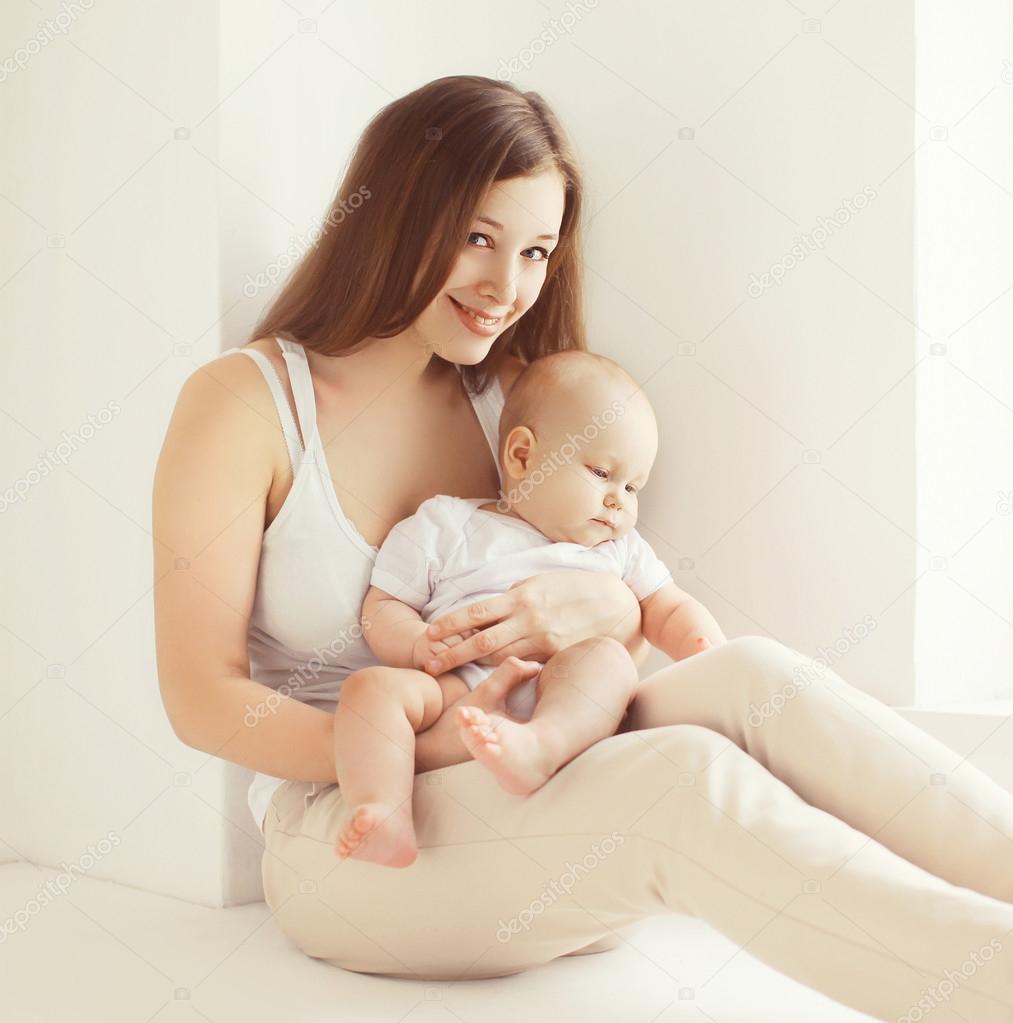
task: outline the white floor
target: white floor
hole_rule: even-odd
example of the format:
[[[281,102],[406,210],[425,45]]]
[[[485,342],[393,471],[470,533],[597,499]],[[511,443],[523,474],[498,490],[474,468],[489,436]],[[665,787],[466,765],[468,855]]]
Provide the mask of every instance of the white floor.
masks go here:
[[[32,901],[58,872],[25,864],[0,866],[0,922],[18,918],[25,925],[0,943],[0,1018],[5,1023],[149,1023],[236,1023],[321,1023],[325,1021],[383,1023],[514,1023],[518,1020],[644,1023],[868,1023],[870,1017],[839,1007],[764,966],[705,925],[685,918],[660,917],[645,921],[624,946],[596,955],[560,959],[539,969],[507,978],[455,983],[424,983],[354,974],[308,958],[293,947],[273,923],[264,903],[226,910],[214,910],[106,882],[80,878],[65,893],[42,905]]]

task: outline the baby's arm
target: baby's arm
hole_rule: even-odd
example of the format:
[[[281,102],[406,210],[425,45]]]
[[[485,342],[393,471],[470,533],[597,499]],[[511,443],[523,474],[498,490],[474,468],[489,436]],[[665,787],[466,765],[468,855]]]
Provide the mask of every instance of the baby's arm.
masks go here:
[[[387,666],[425,670],[425,666],[431,658],[438,655],[454,644],[441,640],[434,640],[427,636],[427,625],[417,610],[376,586],[370,586],[362,605],[361,614],[364,638],[376,657]]]
[[[675,661],[682,660],[711,646],[727,641],[717,622],[710,613],[701,603],[670,581],[641,601],[643,635],[651,644],[664,652]]]

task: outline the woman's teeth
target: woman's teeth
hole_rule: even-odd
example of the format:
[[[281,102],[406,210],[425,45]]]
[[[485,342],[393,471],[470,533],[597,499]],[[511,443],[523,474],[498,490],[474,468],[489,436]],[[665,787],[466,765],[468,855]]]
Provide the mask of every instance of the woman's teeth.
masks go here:
[[[454,300],[460,309],[466,313],[480,324],[486,326],[493,326],[499,322],[499,318],[490,318],[484,317],[468,307]]]

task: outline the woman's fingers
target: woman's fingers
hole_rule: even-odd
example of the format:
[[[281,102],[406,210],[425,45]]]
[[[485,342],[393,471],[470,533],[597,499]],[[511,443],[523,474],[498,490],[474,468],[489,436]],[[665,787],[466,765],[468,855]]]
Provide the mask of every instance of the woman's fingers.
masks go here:
[[[513,610],[516,598],[507,594],[503,594],[473,603],[442,617],[429,625],[427,633],[431,639],[441,639],[449,635],[461,633],[497,622]]]
[[[502,623],[477,632],[469,638],[462,641],[430,661],[424,668],[429,674],[438,675],[475,660],[509,642],[515,637],[508,624]]]
[[[530,641],[522,638],[510,643],[505,646],[493,651],[487,655],[483,655],[475,659],[480,663],[491,666],[500,664],[510,656],[514,656],[523,661],[529,659],[532,654],[532,645]]]

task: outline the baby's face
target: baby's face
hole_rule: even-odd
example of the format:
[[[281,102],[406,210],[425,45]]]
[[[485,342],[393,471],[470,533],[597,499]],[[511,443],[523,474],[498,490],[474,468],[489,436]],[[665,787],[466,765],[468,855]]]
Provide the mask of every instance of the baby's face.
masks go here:
[[[535,434],[515,429],[507,439],[503,490],[510,510],[553,540],[590,546],[622,536],[636,525],[638,514],[638,494],[647,481],[657,453],[658,437],[654,414],[642,391],[630,396],[628,387],[602,382],[590,386],[572,402],[546,397],[551,405]]]

